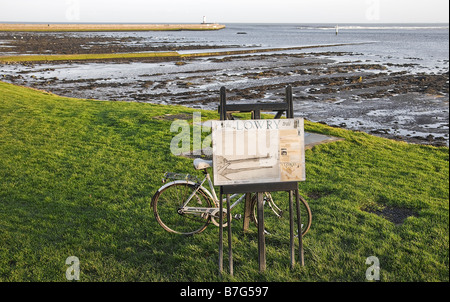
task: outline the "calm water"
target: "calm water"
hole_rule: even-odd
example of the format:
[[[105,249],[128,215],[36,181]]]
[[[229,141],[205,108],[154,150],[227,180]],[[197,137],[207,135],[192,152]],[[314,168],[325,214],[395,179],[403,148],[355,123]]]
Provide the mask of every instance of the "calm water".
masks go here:
[[[306,49],[305,52],[318,52],[331,51],[350,52],[360,55],[360,60],[370,60],[374,62],[401,64],[417,63],[415,70],[408,70],[412,72],[431,72],[440,73],[448,71],[449,57],[449,24],[339,24],[339,34],[336,36],[336,24],[226,24],[226,29],[215,31],[138,32],[103,32],[55,33],[58,35],[124,37],[135,37],[141,40],[130,42],[145,45],[156,45],[160,43],[175,45],[228,45],[239,48],[258,47],[268,48],[275,47],[287,47],[340,44],[345,43],[359,43],[355,45],[310,49]],[[194,52],[197,50],[186,50],[179,53]],[[340,60],[346,60],[346,57],[336,58]],[[207,50],[203,49],[198,51],[204,52]]]

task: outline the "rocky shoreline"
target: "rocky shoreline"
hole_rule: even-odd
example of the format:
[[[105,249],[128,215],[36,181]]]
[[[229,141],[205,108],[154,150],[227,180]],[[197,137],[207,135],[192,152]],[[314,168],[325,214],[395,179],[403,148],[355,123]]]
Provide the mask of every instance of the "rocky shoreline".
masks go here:
[[[236,48],[240,45],[218,45],[198,44],[190,43],[186,40],[185,45],[177,45],[177,41],[163,40],[159,42],[146,43],[144,38],[133,36],[118,37],[106,36],[91,36],[87,35],[83,36],[66,33],[49,34],[43,33],[9,32],[0,32],[0,42],[5,40],[5,44],[0,43],[0,53],[7,53],[12,51],[16,54],[37,54],[41,55],[76,54],[92,54],[115,53],[147,52],[162,51],[173,51],[199,49],[209,49]]]
[[[438,74],[414,72],[414,64],[400,64],[363,60],[353,53],[333,51],[308,52],[308,50],[235,55],[198,58],[194,57],[173,61],[164,60],[157,62],[139,59],[99,60],[87,62],[29,63],[0,65],[0,80],[45,90],[61,95],[94,99],[146,102],[166,104],[177,104],[191,107],[217,110],[218,92],[221,86],[227,87],[229,102],[239,102],[250,100],[264,102],[284,99],[284,87],[291,84],[294,94],[294,108],[296,115],[317,122],[413,143],[448,146],[449,112],[448,107],[449,69]],[[0,53],[8,48],[18,53],[103,53],[149,51],[172,51],[239,47],[235,45],[216,45],[185,43],[181,45],[175,41],[147,44],[138,37],[104,37],[74,36],[63,34],[46,35],[25,33],[16,34],[16,39],[11,38],[12,33],[0,33]]]

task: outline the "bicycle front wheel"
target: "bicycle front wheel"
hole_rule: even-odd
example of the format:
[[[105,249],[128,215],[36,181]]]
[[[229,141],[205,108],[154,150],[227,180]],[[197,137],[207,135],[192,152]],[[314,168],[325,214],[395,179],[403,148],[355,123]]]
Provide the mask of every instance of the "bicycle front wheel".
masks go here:
[[[289,194],[285,192],[280,192],[272,193],[266,192],[263,194],[264,204],[264,226],[266,235],[271,235],[279,237],[285,237],[289,238],[290,230],[289,198]],[[302,230],[303,237],[308,232],[311,226],[312,216],[310,208],[305,199],[299,195]],[[251,219],[258,225],[257,208],[257,196],[255,195],[252,199],[252,210]],[[294,217],[296,217],[296,209],[295,194],[293,195],[293,205]],[[297,225],[294,221],[294,234],[298,236]]]
[[[205,193],[200,189],[195,192],[196,188],[194,185],[186,183],[175,183],[168,186],[155,194],[152,200],[152,205],[154,214],[157,221],[166,231],[178,234],[191,235],[202,232],[208,225],[210,221],[210,215],[204,212],[188,213],[183,213],[180,209],[189,197],[194,193],[194,194],[188,205],[190,207],[210,208],[213,207],[211,201]]]

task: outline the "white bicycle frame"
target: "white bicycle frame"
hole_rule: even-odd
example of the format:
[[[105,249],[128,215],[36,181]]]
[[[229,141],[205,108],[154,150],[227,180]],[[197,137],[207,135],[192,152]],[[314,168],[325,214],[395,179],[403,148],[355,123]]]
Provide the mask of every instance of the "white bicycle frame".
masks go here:
[[[178,210],[178,213],[181,214],[190,213],[188,214],[202,215],[206,214],[214,218],[218,218],[219,206],[219,201],[216,193],[210,176],[208,172],[205,172],[206,176],[199,184],[195,182],[186,180],[176,180],[166,184],[157,191],[161,191],[170,186],[174,184],[188,184],[197,188],[193,191],[183,204]],[[197,193],[200,190],[205,193],[214,203],[215,207],[211,208],[203,207],[189,207],[187,206],[192,199]],[[245,194],[243,194],[230,206],[230,210],[243,201],[245,197]],[[234,194],[230,196],[230,200],[236,198],[240,194]],[[206,181],[208,181],[209,190],[203,186]],[[216,224],[216,222],[213,218],[213,223]],[[226,209],[224,209],[224,213],[226,213]]]

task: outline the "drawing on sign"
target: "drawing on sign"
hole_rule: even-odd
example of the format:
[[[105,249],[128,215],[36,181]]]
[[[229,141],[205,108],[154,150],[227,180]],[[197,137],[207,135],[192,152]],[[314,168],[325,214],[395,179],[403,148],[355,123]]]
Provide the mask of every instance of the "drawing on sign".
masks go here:
[[[264,157],[245,158],[239,159],[229,160],[222,156],[217,156],[216,160],[218,161],[218,166],[217,170],[220,176],[225,178],[228,180],[232,180],[232,176],[228,177],[230,174],[234,174],[239,173],[264,169],[270,169],[274,168],[273,165],[269,165],[267,162],[265,166],[263,160],[265,159],[267,160],[271,158],[269,154]]]
[[[212,125],[213,155],[214,181],[215,185],[223,185],[296,181],[301,181],[305,180],[304,161],[304,142],[303,119],[274,120],[214,121]]]

